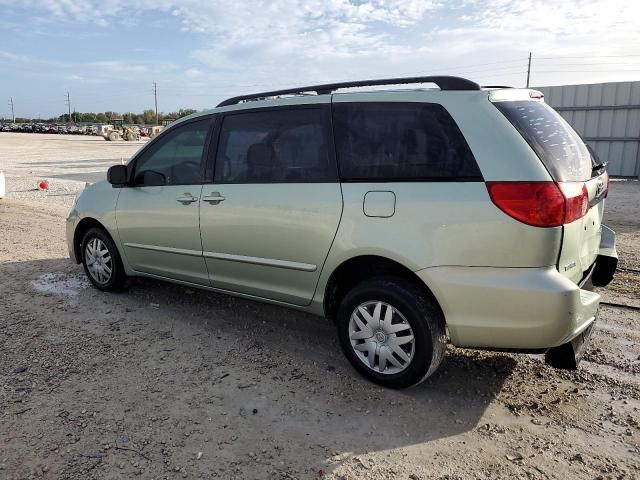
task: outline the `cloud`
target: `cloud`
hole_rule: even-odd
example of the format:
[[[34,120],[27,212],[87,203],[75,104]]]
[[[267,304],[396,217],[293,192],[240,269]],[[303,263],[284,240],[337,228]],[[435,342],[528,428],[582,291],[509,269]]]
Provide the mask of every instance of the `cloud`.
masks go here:
[[[118,85],[119,92],[147,92],[149,84],[157,79],[164,98],[174,102],[176,106],[211,106],[227,95],[304,84],[367,78],[429,74],[459,74],[483,83],[523,85],[529,51],[534,51],[533,85],[584,81],[586,77],[553,56],[573,56],[586,65],[574,68],[594,71],[587,76],[590,82],[631,78],[634,66],[616,65],[609,55],[636,55],[640,50],[640,31],[636,26],[640,13],[640,2],[617,0],[494,0],[457,0],[207,0],[2,0],[4,21],[16,23],[28,18],[40,29],[54,36],[61,32],[94,33],[131,37],[131,49],[103,50],[99,58],[87,48],[85,54],[88,63],[66,60],[57,67],[60,75],[78,74],[86,78]],[[57,58],[35,58],[32,52],[29,61],[10,58],[0,52],[0,61],[51,65]],[[177,45],[174,50],[164,42],[161,50],[154,40],[159,31]],[[24,52],[4,47],[7,52],[17,56]],[[627,64],[640,59],[628,57]],[[140,95],[130,94],[134,102]]]
[[[21,56],[8,51],[0,50],[0,59],[15,60],[20,60],[24,57]]]

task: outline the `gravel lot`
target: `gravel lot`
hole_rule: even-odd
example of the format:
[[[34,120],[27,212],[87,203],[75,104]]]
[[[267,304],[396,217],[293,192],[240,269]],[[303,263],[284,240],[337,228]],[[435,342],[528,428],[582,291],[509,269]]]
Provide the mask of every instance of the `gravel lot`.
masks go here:
[[[7,196],[0,204],[0,478],[149,479],[207,478],[356,479],[640,479],[640,310],[640,283],[640,182],[614,180],[607,208],[607,221],[619,234],[620,272],[609,289],[602,292],[606,300],[582,369],[576,372],[555,371],[536,357],[450,348],[439,372],[419,387],[404,391],[384,390],[359,378],[340,353],[333,327],[321,319],[280,308],[148,280],[138,280],[123,294],[103,294],[88,286],[80,267],[67,260],[63,220],[76,191],[87,181],[103,178],[106,167],[132,154],[142,143],[106,142],[100,138],[0,133],[0,167],[7,175]],[[39,178],[50,181],[49,192],[34,191]]]

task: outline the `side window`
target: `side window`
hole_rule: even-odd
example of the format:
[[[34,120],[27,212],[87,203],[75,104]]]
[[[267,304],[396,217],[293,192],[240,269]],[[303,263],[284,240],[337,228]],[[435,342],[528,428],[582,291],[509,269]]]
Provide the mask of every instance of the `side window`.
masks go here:
[[[421,103],[345,103],[333,103],[334,129],[340,174],[343,180],[363,180],[460,179],[479,180],[483,177],[463,136],[452,118],[441,105]]]
[[[260,111],[228,114],[224,117],[220,132],[219,146],[216,157],[216,173],[215,178],[217,183],[287,183],[335,181],[337,176],[330,157],[327,143],[328,133],[322,108],[297,108],[299,109]]]
[[[203,171],[202,167],[204,146],[211,121],[207,119],[193,122],[175,128],[168,132],[137,159],[134,172],[133,183],[138,186],[181,185],[186,184],[197,184],[203,182]]]

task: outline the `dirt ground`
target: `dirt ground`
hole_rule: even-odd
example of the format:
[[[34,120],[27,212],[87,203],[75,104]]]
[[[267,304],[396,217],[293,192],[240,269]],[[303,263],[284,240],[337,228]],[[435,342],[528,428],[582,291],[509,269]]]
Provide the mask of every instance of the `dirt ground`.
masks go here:
[[[333,326],[327,321],[289,310],[149,280],[136,280],[125,294],[106,294],[89,287],[80,267],[69,261],[64,238],[64,219],[75,192],[87,181],[104,175],[105,167],[134,152],[140,145],[77,137],[0,133],[0,167],[7,175],[7,197],[0,201],[0,478],[114,479],[119,478],[171,479],[188,478],[263,479],[627,479],[640,478],[640,310],[640,281],[640,182],[613,181],[605,221],[619,233],[620,272],[609,289],[602,292],[605,300],[585,362],[576,373],[547,368],[539,356],[514,355],[450,348],[440,370],[423,385],[404,391],[385,390],[360,378],[340,353]],[[33,191],[39,177],[50,179],[50,192]]]

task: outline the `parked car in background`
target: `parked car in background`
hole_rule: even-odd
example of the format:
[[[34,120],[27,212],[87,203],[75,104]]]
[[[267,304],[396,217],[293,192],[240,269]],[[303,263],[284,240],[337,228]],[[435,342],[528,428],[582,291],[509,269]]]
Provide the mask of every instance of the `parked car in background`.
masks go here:
[[[588,151],[574,130],[531,89],[483,89],[473,82],[455,77],[425,77],[323,85],[236,97],[221,103],[218,108],[176,121],[136,153],[128,164],[110,167],[106,181],[93,184],[79,195],[67,219],[67,240],[71,259],[82,263],[89,280],[101,291],[121,290],[130,276],[150,277],[298,309],[327,317],[336,323],[339,342],[350,363],[365,377],[387,387],[402,388],[420,383],[437,369],[446,351],[447,337],[455,346],[544,353],[549,364],[561,368],[576,368],[597,316],[601,296],[590,287],[611,282],[617,260],[614,232],[601,223],[609,179],[603,165],[593,165]],[[433,82],[441,89],[337,93],[341,88]]]

